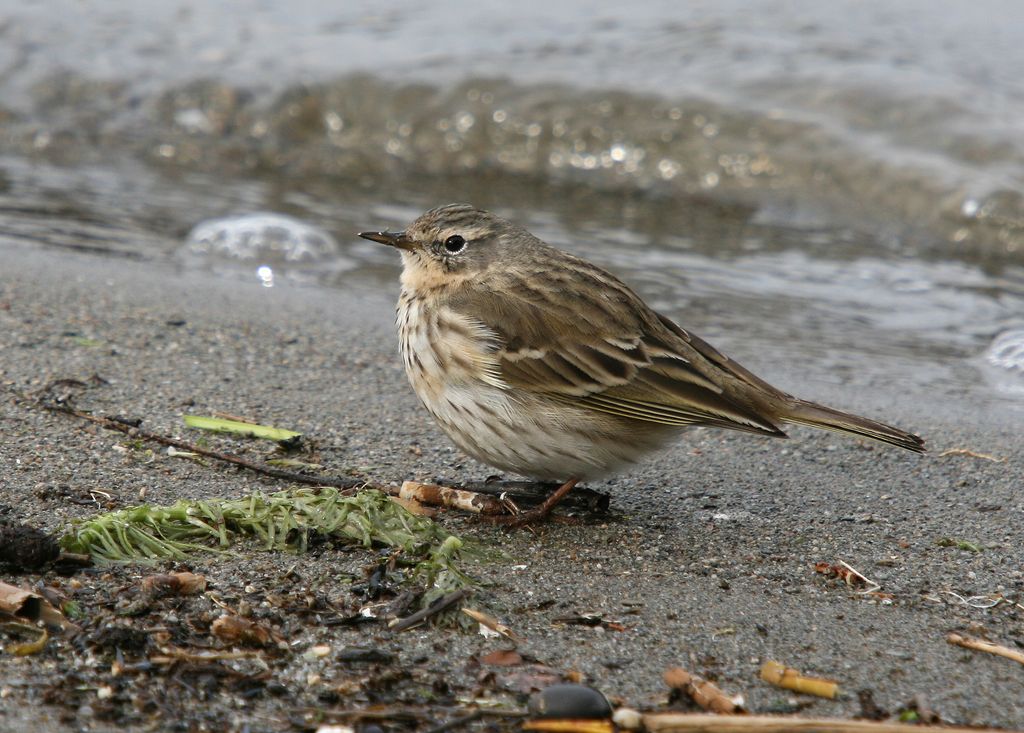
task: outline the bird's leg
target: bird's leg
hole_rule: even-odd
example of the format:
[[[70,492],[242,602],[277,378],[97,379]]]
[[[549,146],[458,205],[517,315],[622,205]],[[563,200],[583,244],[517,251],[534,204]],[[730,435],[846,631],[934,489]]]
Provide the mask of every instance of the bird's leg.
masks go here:
[[[544,519],[551,511],[579,482],[579,478],[570,478],[545,499],[544,503],[533,509],[512,515],[497,517],[488,517],[488,521],[498,524],[515,527],[520,527],[538,522]]]

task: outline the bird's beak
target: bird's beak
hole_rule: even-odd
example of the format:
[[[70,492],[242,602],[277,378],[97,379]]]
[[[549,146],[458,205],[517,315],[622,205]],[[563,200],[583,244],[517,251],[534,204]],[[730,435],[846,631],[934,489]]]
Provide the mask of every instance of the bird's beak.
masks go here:
[[[395,247],[402,250],[411,251],[416,250],[416,243],[406,235],[405,232],[394,232],[382,231],[380,232],[361,232],[357,235],[365,239]]]

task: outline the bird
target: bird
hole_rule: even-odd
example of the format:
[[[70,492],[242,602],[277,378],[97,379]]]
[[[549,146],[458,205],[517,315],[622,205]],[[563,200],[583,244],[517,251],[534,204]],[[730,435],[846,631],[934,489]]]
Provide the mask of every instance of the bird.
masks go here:
[[[794,397],[766,382],[688,330],[648,306],[631,288],[605,269],[549,245],[514,222],[468,204],[454,203],[428,210],[401,231],[366,231],[357,236],[399,249],[403,265],[396,315],[402,357],[411,388],[445,434],[466,454],[499,470],[560,484],[537,508],[506,517],[504,523],[522,525],[540,521],[579,482],[612,476],[671,444],[687,427],[707,426],[784,439],[786,423],[847,433],[923,454],[925,442],[917,435],[886,424]]]

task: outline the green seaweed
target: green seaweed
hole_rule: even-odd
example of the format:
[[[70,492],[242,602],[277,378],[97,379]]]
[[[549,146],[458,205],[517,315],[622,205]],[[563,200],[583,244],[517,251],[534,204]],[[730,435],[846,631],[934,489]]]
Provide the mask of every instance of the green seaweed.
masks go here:
[[[196,415],[184,415],[183,419],[187,427],[203,430],[271,440],[281,443],[293,444],[301,438],[301,433],[271,426],[220,418]]]
[[[955,547],[958,549],[976,553],[981,552],[983,550],[982,546],[976,543],[965,540],[956,539],[945,537],[940,539],[935,543],[941,547]]]
[[[234,542],[244,537],[257,539],[265,550],[305,552],[312,535],[369,547],[385,546],[401,551],[401,559],[413,567],[411,575],[434,589],[450,590],[472,584],[470,579],[455,566],[463,550],[463,542],[426,518],[414,515],[377,490],[363,490],[351,496],[329,487],[291,489],[270,494],[257,492],[238,499],[182,500],[170,506],[141,505],[76,521],[60,543],[66,551],[89,554],[99,562],[125,562],[165,559],[183,560],[194,552],[229,553]]]

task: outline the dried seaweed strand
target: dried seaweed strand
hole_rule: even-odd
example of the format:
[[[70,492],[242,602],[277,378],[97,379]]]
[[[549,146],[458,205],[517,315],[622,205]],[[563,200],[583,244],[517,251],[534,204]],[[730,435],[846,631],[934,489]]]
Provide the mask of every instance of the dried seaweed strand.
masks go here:
[[[454,565],[463,543],[429,520],[411,514],[378,491],[366,490],[350,497],[335,488],[299,488],[268,494],[257,492],[239,499],[182,500],[169,507],[143,505],[76,521],[60,543],[67,550],[92,554],[97,560],[113,562],[146,559],[184,559],[192,552],[226,552],[237,537],[256,537],[266,550],[305,551],[311,534],[365,546],[387,546],[401,550],[404,556],[415,562],[414,574],[425,574],[428,585],[460,587],[469,581]]]

